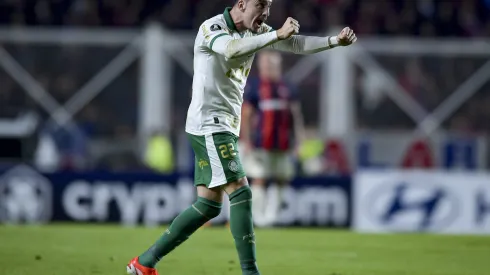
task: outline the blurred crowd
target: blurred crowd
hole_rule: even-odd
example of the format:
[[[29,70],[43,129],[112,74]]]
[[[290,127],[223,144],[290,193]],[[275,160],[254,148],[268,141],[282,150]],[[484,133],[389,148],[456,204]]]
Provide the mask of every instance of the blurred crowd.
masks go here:
[[[367,35],[428,37],[490,37],[490,0],[407,0],[401,1],[382,0],[274,0],[268,24],[279,29],[287,16],[299,19],[303,33],[323,33],[333,26],[351,26],[360,36]],[[62,27],[70,26],[94,28],[101,27],[140,27],[151,21],[161,22],[166,27],[173,30],[195,31],[205,19],[223,12],[224,7],[234,5],[232,0],[3,0],[0,3],[0,27]],[[91,152],[100,153],[97,160],[91,166],[124,169],[128,167],[144,167],[137,156],[135,143],[137,114],[138,67],[136,63],[131,66],[88,105],[74,115],[73,130],[58,129],[48,122],[39,126],[38,133],[43,137],[52,136],[63,156],[70,156],[63,162],[66,167],[88,167],[83,160]],[[41,46],[9,44],[5,43],[3,47],[60,104],[68,102],[72,95],[98,71],[121,51],[122,47],[107,48],[94,46],[86,47],[45,45]],[[386,59],[375,57],[398,80],[400,85],[426,109],[431,111],[483,64],[485,60],[467,58],[415,59],[410,57]],[[377,78],[358,71],[356,90],[359,95],[357,118],[360,128],[413,128],[414,124],[394,103],[386,98],[378,98],[374,105],[372,100],[366,100],[366,91],[376,86]],[[490,93],[490,86],[486,85],[451,118],[444,124],[447,128],[463,131],[490,133]],[[12,118],[23,112],[35,111],[47,122],[49,115],[4,70],[0,68],[0,118]],[[190,89],[190,76],[177,70],[173,86],[180,91]],[[318,106],[304,109],[306,122],[312,126],[317,124]],[[320,81],[320,73],[314,72],[304,84],[303,89],[315,89]],[[305,92],[301,98],[303,105],[316,104],[317,92]],[[190,94],[175,96],[177,109],[186,110]],[[174,123],[182,126],[184,112],[179,111],[181,119]],[[161,147],[165,147],[166,141],[161,141]],[[179,139],[177,133],[171,139]],[[124,152],[115,155],[111,152]],[[294,63],[286,60],[285,64]],[[114,141],[118,140],[116,149]]]
[[[348,25],[356,29],[359,34],[446,36],[490,36],[490,0],[407,0],[403,1],[381,0],[275,0],[273,4],[269,21],[272,26],[277,28],[281,26],[288,15],[300,20],[303,32],[321,32],[333,25]],[[117,26],[138,26],[150,20],[160,21],[171,29],[197,29],[203,20],[221,12],[227,6],[231,6],[234,0],[3,0],[0,6],[0,23],[10,25]]]

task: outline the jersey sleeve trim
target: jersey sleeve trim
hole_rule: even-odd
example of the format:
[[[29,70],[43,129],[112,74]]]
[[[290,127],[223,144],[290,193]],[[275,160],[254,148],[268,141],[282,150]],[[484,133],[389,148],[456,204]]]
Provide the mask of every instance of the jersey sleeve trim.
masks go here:
[[[219,34],[213,37],[213,38],[210,43],[210,49],[212,50],[213,45],[216,39],[223,36],[228,35],[227,33],[223,33]]]

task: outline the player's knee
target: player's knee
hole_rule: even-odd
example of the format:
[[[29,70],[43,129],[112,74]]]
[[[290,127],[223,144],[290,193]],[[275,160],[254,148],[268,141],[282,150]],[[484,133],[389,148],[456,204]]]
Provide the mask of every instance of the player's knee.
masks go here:
[[[209,217],[207,218],[212,219],[218,216],[221,212],[221,206],[220,208],[210,207],[206,213],[206,217]]]
[[[222,205],[221,203],[213,201],[200,197],[199,196],[197,201],[194,205],[202,214],[204,216],[208,218],[208,219],[212,219],[216,217],[221,213]]]
[[[241,200],[251,200],[252,198],[252,192],[249,186],[247,185],[245,185],[231,193],[229,196],[230,201],[234,200],[234,199],[238,198]]]
[[[231,195],[232,194],[238,190],[246,186],[248,187],[249,186],[248,181],[246,177],[243,177],[236,181],[228,184],[223,187],[225,188],[223,188],[227,194]]]
[[[252,193],[251,188],[249,186],[245,186],[243,187],[243,191],[244,195],[243,196],[248,199],[252,199],[253,194]]]

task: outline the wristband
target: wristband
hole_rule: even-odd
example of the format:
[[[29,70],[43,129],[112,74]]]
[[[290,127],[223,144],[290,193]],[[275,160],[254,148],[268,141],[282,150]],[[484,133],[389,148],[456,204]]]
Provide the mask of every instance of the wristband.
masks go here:
[[[333,48],[339,45],[338,41],[337,36],[329,36],[327,39],[329,48]]]

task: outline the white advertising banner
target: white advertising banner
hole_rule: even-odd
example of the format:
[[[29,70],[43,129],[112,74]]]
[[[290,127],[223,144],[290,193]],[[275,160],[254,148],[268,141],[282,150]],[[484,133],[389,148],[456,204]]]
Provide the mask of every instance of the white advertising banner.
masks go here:
[[[376,171],[359,171],[354,178],[354,200],[353,227],[356,231],[377,233],[388,232],[426,232],[448,234],[490,234],[490,174],[485,173],[463,172],[402,170],[378,170]]]

